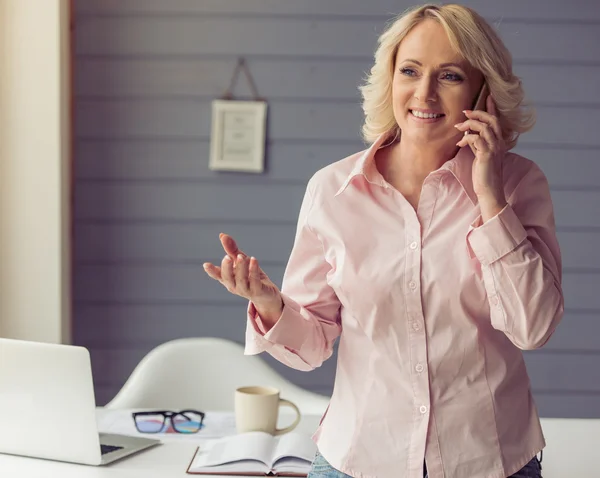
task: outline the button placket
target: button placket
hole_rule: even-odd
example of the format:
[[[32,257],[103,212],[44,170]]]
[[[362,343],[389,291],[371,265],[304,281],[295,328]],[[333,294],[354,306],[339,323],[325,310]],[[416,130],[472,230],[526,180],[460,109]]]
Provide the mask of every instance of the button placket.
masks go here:
[[[406,303],[410,349],[411,377],[414,394],[414,405],[418,415],[426,418],[429,411],[429,382],[427,372],[427,343],[425,331],[425,322],[420,291],[421,263],[420,256],[422,251],[421,236],[421,225],[417,219],[415,223],[408,221],[404,245],[404,254],[406,258],[406,263],[404,271],[404,292]]]

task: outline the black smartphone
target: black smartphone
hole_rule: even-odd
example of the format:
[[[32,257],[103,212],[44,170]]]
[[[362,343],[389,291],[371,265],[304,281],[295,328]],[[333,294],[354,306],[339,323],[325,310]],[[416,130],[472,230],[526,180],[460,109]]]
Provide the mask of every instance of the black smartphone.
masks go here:
[[[489,94],[489,88],[485,80],[474,103],[472,110],[479,110],[486,111],[486,101]],[[474,154],[476,153],[474,146],[469,143],[469,145]],[[474,131],[468,130],[467,133],[470,134],[474,134]]]
[[[489,95],[489,88],[486,81],[484,82],[476,99],[473,106],[472,110],[480,110],[485,111],[487,110],[486,103],[487,98]]]

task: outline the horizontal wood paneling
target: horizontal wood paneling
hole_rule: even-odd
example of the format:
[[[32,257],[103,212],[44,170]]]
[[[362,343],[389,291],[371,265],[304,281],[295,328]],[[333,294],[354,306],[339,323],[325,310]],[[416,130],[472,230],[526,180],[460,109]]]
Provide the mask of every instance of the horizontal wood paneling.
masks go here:
[[[75,34],[76,53],[90,55],[169,55],[174,54],[201,55],[266,55],[316,57],[372,57],[376,45],[377,36],[384,30],[381,19],[310,19],[287,17],[276,19],[261,17],[151,16],[140,17],[98,16],[80,17]],[[526,25],[506,19],[496,26],[515,60],[533,59],[539,61],[587,62],[590,58],[590,53],[580,45],[596,44],[600,39],[600,30],[597,24],[580,23],[577,27],[577,35],[572,35],[573,25],[557,23],[530,23]],[[293,41],[281,41],[282,38],[293,38]]]
[[[268,188],[260,187],[261,183],[253,185],[250,178],[245,184],[225,183],[221,184],[184,182],[150,183],[129,182],[91,183],[76,189],[75,219],[86,219],[176,220],[263,221],[278,221],[295,224],[306,185],[271,184]],[[561,227],[591,227],[598,226],[598,212],[600,208],[600,191],[590,191],[556,190],[551,192],[555,205],[556,223]],[[206,204],[219,204],[218,208],[202,207]]]
[[[399,13],[415,4],[405,0],[371,0],[367,2],[340,0],[260,0],[180,0],[168,2],[161,0],[75,0],[76,12],[80,17],[84,14],[107,14],[114,15],[147,14],[163,15],[176,14],[196,14],[200,15],[215,14],[231,16],[256,15],[276,15],[353,16],[386,16]],[[575,0],[568,3],[558,0],[504,0],[500,2],[490,2],[482,0],[463,0],[461,4],[474,8],[483,16],[496,17],[500,20],[508,18],[532,21],[549,20],[564,22],[575,20],[588,22],[600,20],[600,14],[593,3],[586,0]]]
[[[111,302],[115,301],[148,302],[175,301],[219,301],[237,303],[241,303],[242,299],[229,293],[217,282],[208,277],[203,268],[201,263],[190,263],[164,266],[147,264],[133,265],[104,265],[100,264],[76,265],[74,273],[78,281],[74,284],[77,300],[82,301],[88,301]],[[264,270],[275,283],[281,284],[284,269],[280,265],[262,264]]]
[[[200,60],[193,58],[148,59],[92,58],[83,56],[78,59],[80,65],[76,85],[76,94],[80,97],[161,96],[220,97],[230,82],[236,63],[236,59],[210,59]],[[359,95],[358,87],[371,62],[351,60],[335,62],[302,60],[281,60],[257,59],[247,62],[257,86],[269,99],[288,98],[320,98],[328,100],[351,100]],[[252,93],[246,80],[240,77],[235,90],[235,95],[250,97]]]
[[[219,233],[226,232],[238,240],[238,246],[248,254],[253,255],[262,261],[271,262],[286,263],[293,243],[295,227],[285,224],[203,223],[121,223],[111,224],[82,222],[77,224],[75,231],[77,238],[75,250],[75,260],[79,263],[125,262],[134,263],[143,261],[168,264],[188,261],[219,260],[224,253],[218,238]],[[570,231],[559,231],[558,238],[562,248],[563,268],[600,269],[600,256],[597,252],[600,236],[600,230],[596,232]]]
[[[137,262],[142,261],[155,262],[177,262],[211,260],[220,260],[225,253],[217,236],[222,232],[229,234],[238,241],[238,247],[248,254],[257,257],[260,261],[284,263],[289,256],[294,238],[295,227],[285,224],[243,224],[232,222],[228,224],[205,223],[145,224],[78,224],[76,228],[77,242],[75,250],[75,258],[78,263],[107,261],[112,262]]]
[[[597,228],[599,225],[600,214],[598,214],[600,203],[600,191],[597,189],[588,191],[587,190],[577,191],[570,190],[560,191],[552,191],[552,198],[554,205],[554,209],[557,226],[562,228],[567,227],[580,227]],[[594,236],[590,236],[589,240],[593,240]]]
[[[119,97],[163,97],[208,98],[221,96],[229,83],[236,63],[235,59],[179,57],[149,59],[145,58],[93,57],[80,56],[78,60],[75,91],[79,98],[92,97],[112,98]],[[318,99],[329,101],[356,101],[360,96],[359,87],[372,65],[372,59],[341,59],[335,62],[301,58],[292,60],[257,58],[247,61],[259,91],[272,100],[295,98]],[[528,100],[535,103],[568,105],[598,103],[595,99],[600,88],[600,65],[592,66],[575,65],[559,67],[555,65],[533,64],[528,62],[514,66],[515,74],[522,79]],[[247,82],[240,79],[236,85],[235,94],[241,97],[250,97],[252,93]]]
[[[192,336],[220,337],[242,343],[245,337],[246,312],[247,302],[239,299],[235,304],[203,303],[186,304],[182,303],[158,304],[117,304],[109,305],[82,303],[76,303],[74,309],[77,316],[78,335],[89,347],[100,348],[108,346],[118,348],[135,347],[153,348],[166,341]],[[111,323],[119,327],[106,326]]]
[[[257,256],[272,279],[279,284],[292,244],[300,202],[308,179],[320,168],[364,148],[359,133],[363,117],[358,86],[371,66],[377,36],[391,16],[414,4],[404,1],[290,0],[75,0],[75,169],[74,320],[76,341],[91,348],[99,405],[111,398],[146,351],[167,340],[190,336],[221,336],[240,342],[244,340],[246,301],[231,295],[204,274],[201,263],[220,260],[223,253],[216,236],[223,231],[235,236],[244,250]],[[600,58],[597,47],[600,39],[600,6],[591,1],[505,0],[500,2],[465,0],[497,26],[513,56],[515,73],[522,78],[528,99],[537,106],[538,122],[534,130],[523,136],[515,151],[537,162],[546,174],[551,187],[564,265],[565,318],[545,349],[525,354],[541,415],[599,417],[600,349],[595,339],[600,333],[600,255],[597,251],[600,237],[600,138],[595,131],[600,119]],[[266,174],[216,173],[208,169],[211,100],[220,96],[229,83],[236,59],[245,55],[260,93],[270,101]],[[302,386],[327,394],[332,392],[335,358],[313,373],[295,372],[265,355],[275,369]],[[235,95],[249,97],[248,84],[240,78]]]
[[[165,341],[183,337],[188,335],[217,336],[240,342],[244,341],[247,301],[237,299],[235,304],[198,303],[132,304],[113,304],[77,303],[75,309],[78,319],[77,324],[80,338],[89,346],[100,349],[109,345],[116,348],[135,347],[154,347]],[[548,353],[552,351],[585,352],[597,352],[597,330],[600,325],[600,310],[593,312],[572,311],[567,309],[563,320],[543,350]],[[118,325],[118,327],[107,326],[107,321]]]
[[[600,408],[598,404],[600,400],[600,394],[596,393],[549,393],[537,392],[534,395],[538,411],[541,417],[574,418],[600,418]]]
[[[207,276],[202,267],[202,262],[197,263],[158,265],[149,263],[137,264],[81,264],[75,266],[75,275],[79,278],[75,286],[78,300],[93,301],[130,301],[134,302],[171,301],[205,301],[209,300],[228,301],[238,300],[218,283]],[[567,304],[573,307],[600,309],[600,273],[571,272],[566,271],[563,276],[563,287]],[[263,268],[275,284],[281,284],[285,265],[265,263]]]
[[[209,219],[222,221],[249,220],[295,222],[305,190],[305,186],[273,185],[267,188],[254,186],[250,183],[225,185],[210,183],[201,185],[189,182],[179,183],[95,183],[76,189],[75,218],[164,219]],[[218,207],[205,207],[210,204]]]
[[[126,138],[159,138],[164,137],[182,139],[208,138],[210,134],[210,102],[202,100],[170,99],[113,100],[80,100],[76,106],[78,138]],[[327,104],[274,101],[269,103],[268,137],[272,140],[290,139],[301,140],[323,140],[334,141],[358,139],[363,116],[360,104]],[[521,137],[524,143],[558,144],[577,147],[586,146],[600,147],[600,138],[595,133],[595,126],[600,120],[600,108],[562,107],[539,106],[537,127]],[[560,117],[562,121],[556,121],[556,117]]]
[[[78,161],[75,171],[78,180],[100,179],[117,180],[125,179],[141,181],[148,180],[186,180],[191,181],[199,179],[215,181],[223,180],[258,181],[267,181],[272,184],[281,181],[292,181],[304,185],[316,171],[329,164],[365,148],[365,144],[357,138],[353,141],[343,141],[333,144],[323,144],[271,142],[267,148],[265,173],[254,177],[245,173],[213,171],[208,168],[210,145],[209,140],[191,141],[80,141],[76,146],[76,153]]]
[[[136,181],[153,180],[194,180],[199,179],[222,180],[255,180],[244,173],[211,171],[208,167],[208,161],[210,145],[209,141],[80,141],[76,146],[77,165],[75,171],[78,180],[132,180]],[[260,175],[261,179],[275,184],[278,180],[305,183],[317,170],[367,147],[359,140],[327,144],[298,144],[282,142],[273,142],[268,146],[266,172]],[[583,150],[530,147],[515,147],[514,152],[535,161],[545,173],[552,187],[597,187],[596,177],[600,176],[600,150]]]

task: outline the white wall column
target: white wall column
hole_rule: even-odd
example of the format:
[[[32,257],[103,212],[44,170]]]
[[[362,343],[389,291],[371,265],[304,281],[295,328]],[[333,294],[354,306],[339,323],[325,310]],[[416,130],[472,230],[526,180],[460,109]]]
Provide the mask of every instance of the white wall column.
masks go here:
[[[71,339],[70,302],[70,76],[69,0],[0,0],[0,336],[58,343],[69,343]]]

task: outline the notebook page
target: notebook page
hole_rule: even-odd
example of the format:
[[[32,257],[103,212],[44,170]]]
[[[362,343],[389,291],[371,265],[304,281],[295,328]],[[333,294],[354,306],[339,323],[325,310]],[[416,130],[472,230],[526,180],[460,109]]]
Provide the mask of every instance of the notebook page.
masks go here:
[[[285,457],[279,460],[278,460],[274,468],[276,473],[293,473],[306,475],[311,471],[312,463],[302,459]]]
[[[262,473],[266,474],[271,471],[268,466],[261,462],[253,460],[243,460],[225,464],[206,467],[194,467],[193,464],[190,468],[190,472],[217,473],[215,474],[232,473],[246,473],[244,474]]]
[[[276,445],[273,452],[273,466],[276,467],[277,462],[285,458],[299,458],[307,462],[311,463],[315,456],[317,449],[316,445],[309,435],[298,433],[288,433],[275,438]]]
[[[269,465],[272,453],[273,441],[273,437],[269,434],[262,432],[248,432],[211,441],[210,443],[202,444],[190,468],[195,469],[235,462],[245,460],[257,460]]]

